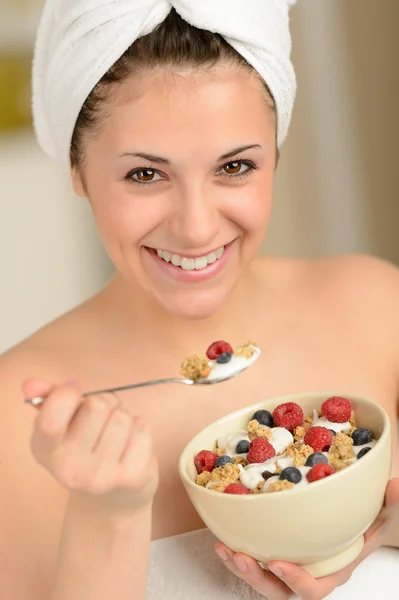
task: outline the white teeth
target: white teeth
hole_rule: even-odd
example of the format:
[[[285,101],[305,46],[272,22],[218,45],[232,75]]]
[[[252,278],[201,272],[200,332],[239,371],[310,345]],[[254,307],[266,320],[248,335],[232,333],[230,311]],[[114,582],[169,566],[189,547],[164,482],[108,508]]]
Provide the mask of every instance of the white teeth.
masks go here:
[[[164,251],[163,254],[162,258],[167,262],[171,262],[172,254],[168,252]]]
[[[181,266],[182,260],[183,259],[179,256],[175,254],[173,254],[171,258],[171,261],[174,266]]]
[[[188,271],[195,270],[200,270],[205,269],[208,265],[212,264],[216,261],[221,258],[224,252],[224,246],[213,252],[212,252],[205,256],[199,257],[195,259],[182,257],[176,254],[172,254],[168,252],[161,250],[156,250],[158,257],[159,257],[169,263],[170,261],[175,267],[180,267],[184,270]]]
[[[207,257],[202,257],[195,259],[195,269],[197,270],[201,270],[207,267],[208,265]]]
[[[172,255],[168,252],[160,250],[157,250],[157,255],[161,258],[167,262],[170,262],[172,257]]]
[[[181,262],[181,268],[184,270],[194,270],[195,268],[195,259],[189,258],[183,258]]]

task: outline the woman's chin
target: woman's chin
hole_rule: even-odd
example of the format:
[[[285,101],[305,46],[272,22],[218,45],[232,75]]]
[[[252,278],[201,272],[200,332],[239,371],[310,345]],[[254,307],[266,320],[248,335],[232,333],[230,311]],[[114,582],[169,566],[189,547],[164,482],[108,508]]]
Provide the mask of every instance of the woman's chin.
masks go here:
[[[209,319],[217,315],[222,310],[224,302],[228,294],[223,294],[219,289],[219,293],[197,293],[195,292],[183,294],[172,294],[162,298],[158,297],[158,301],[162,306],[171,316],[185,320],[199,321]]]

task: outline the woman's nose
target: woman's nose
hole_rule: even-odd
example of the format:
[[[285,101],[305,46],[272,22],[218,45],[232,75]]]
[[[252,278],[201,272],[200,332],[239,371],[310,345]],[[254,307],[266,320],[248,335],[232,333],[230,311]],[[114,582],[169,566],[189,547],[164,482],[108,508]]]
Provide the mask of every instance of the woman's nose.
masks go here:
[[[215,198],[213,198],[210,190],[190,188],[180,192],[179,197],[175,206],[175,212],[170,222],[173,236],[177,240],[179,240],[181,247],[189,249],[206,249],[210,246],[217,236],[220,230],[220,216]]]

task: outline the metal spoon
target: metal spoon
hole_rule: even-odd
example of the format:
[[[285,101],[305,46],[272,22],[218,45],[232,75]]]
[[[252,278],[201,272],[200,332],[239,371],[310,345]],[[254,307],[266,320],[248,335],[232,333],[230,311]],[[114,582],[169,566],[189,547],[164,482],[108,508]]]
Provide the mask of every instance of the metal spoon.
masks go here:
[[[232,379],[252,365],[252,362],[246,366],[244,366],[238,370],[236,370],[231,374],[227,376],[217,378],[192,380],[180,378],[173,378],[154,380],[129,385],[120,387],[98,390],[85,393],[81,396],[86,397],[93,395],[98,395],[106,393],[113,393],[138,388],[170,383],[178,383],[188,385],[211,385],[220,383]],[[24,402],[36,407],[42,405],[46,399],[42,397],[35,397],[37,398],[25,399]]]

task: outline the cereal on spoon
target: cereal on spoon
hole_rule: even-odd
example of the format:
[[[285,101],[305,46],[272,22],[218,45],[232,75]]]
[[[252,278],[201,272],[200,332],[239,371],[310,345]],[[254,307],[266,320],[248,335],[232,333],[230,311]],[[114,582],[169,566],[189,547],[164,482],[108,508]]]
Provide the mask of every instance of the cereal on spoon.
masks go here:
[[[217,341],[210,345],[205,355],[195,354],[185,359],[181,367],[181,373],[185,378],[197,381],[204,379],[222,379],[234,376],[254,363],[260,354],[260,350],[255,343],[250,341],[234,350],[230,344],[224,341]]]

